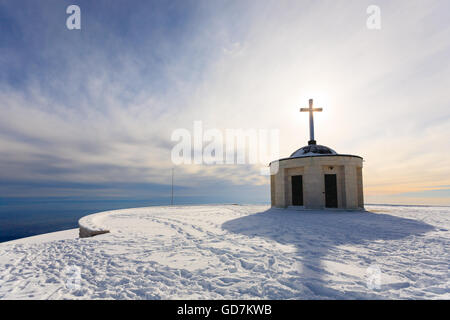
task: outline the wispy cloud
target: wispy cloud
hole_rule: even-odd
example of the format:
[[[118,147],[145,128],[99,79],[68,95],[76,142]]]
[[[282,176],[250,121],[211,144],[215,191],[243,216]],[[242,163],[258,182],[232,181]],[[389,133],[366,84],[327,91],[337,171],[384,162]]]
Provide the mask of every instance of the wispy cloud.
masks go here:
[[[50,181],[88,184],[131,183],[167,185],[170,171],[171,132],[178,128],[192,129],[193,120],[202,120],[205,125],[223,130],[227,128],[278,128],[281,134],[280,149],[282,156],[286,156],[307,142],[307,119],[297,111],[312,96],[325,111],[316,117],[317,140],[339,152],[359,154],[365,158],[364,180],[367,200],[408,192],[420,192],[428,186],[450,184],[450,111],[447,91],[450,84],[450,29],[442,12],[448,12],[449,4],[436,1],[411,1],[407,3],[379,1],[382,12],[382,30],[376,31],[366,29],[367,1],[229,1],[123,2],[81,1],[82,31],[65,30],[65,7],[71,3],[63,1],[39,3],[29,1],[22,11],[13,1],[2,1],[0,8],[2,27],[0,94],[0,178],[5,181],[32,181],[44,185]],[[224,184],[229,191],[247,186],[260,197],[268,194],[261,185],[268,189],[268,179],[260,177],[258,166],[184,166],[177,168],[177,183],[197,195],[208,192],[207,185]],[[13,195],[35,194],[36,184],[27,191],[24,187]],[[45,194],[59,193],[60,187],[45,187]],[[105,187],[102,194],[112,191]]]

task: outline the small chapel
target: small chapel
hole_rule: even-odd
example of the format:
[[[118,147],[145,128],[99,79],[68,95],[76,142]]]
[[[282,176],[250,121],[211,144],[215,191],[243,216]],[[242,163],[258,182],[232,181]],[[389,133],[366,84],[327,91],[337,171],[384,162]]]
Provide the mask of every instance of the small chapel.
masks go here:
[[[301,108],[299,112],[309,112],[310,139],[307,145],[293,152],[290,157],[270,162],[271,181],[271,206],[281,208],[292,207],[302,209],[321,209],[330,208],[360,210],[364,209],[362,176],[363,158],[359,156],[347,154],[340,154],[329,147],[317,144],[314,138],[314,125],[313,112],[322,112],[322,108],[313,108],[313,99],[309,99],[309,108]]]

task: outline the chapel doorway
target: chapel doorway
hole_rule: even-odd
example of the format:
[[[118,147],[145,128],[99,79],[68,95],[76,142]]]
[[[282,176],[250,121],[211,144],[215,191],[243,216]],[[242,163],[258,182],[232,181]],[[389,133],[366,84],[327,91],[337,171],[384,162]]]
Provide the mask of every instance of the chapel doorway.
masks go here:
[[[303,206],[303,190],[302,175],[291,176],[292,192],[292,205],[295,206]]]
[[[338,207],[337,194],[337,183],[336,174],[325,174],[325,207],[328,208],[336,208]]]

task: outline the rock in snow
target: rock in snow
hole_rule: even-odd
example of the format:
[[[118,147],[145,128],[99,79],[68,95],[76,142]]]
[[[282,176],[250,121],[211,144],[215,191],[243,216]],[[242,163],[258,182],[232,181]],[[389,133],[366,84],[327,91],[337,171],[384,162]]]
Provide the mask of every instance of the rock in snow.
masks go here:
[[[449,299],[450,207],[366,206],[367,212],[323,211],[303,211],[272,209],[266,206],[240,205],[152,207],[111,211],[85,217],[79,223],[88,230],[106,230],[111,232],[88,238],[76,238],[74,230],[0,244],[0,298],[5,299],[381,299]]]

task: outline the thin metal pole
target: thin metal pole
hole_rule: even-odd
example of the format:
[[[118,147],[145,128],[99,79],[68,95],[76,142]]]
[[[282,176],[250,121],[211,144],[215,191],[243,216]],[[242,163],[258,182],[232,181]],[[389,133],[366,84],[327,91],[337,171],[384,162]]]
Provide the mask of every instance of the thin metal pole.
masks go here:
[[[171,205],[173,205],[173,191],[174,175],[174,168],[172,168],[172,178],[171,193]]]

